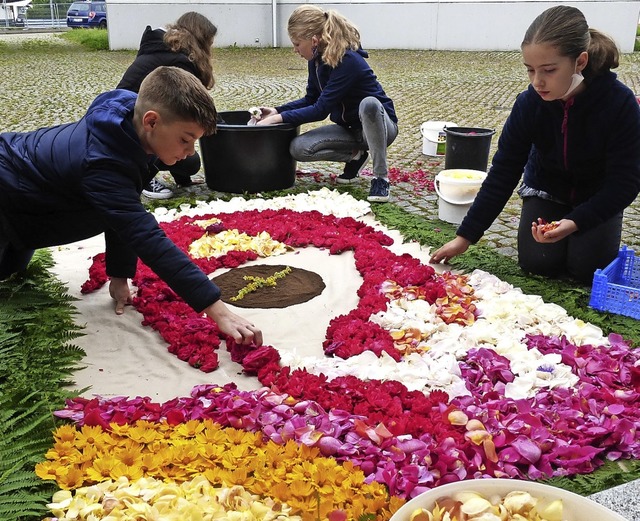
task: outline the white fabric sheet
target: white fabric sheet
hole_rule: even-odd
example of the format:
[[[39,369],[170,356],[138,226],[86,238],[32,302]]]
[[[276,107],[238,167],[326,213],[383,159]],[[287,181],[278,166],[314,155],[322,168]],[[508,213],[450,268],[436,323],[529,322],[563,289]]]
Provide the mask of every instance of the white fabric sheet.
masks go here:
[[[241,366],[231,361],[223,343],[218,350],[220,367],[211,373],[205,373],[188,365],[167,351],[167,345],[155,330],[141,325],[142,316],[132,307],[127,307],[123,316],[115,315],[113,301],[108,294],[108,285],[89,295],[80,295],[81,284],[87,279],[92,257],[105,249],[102,235],[87,240],[54,249],[55,272],[61,281],[68,285],[70,294],[78,298],[76,305],[78,312],[76,322],[85,326],[85,335],[75,341],[86,353],[82,367],[74,373],[76,389],[89,388],[83,392],[83,396],[149,396],[155,401],[165,401],[180,396],[188,395],[193,386],[206,383],[221,384],[233,382],[241,389],[247,390],[260,388],[257,378],[243,375]],[[322,344],[331,317],[347,313],[358,305],[356,292],[363,280],[355,268],[351,251],[338,255],[329,255],[328,251],[309,247],[282,255],[252,261],[259,264],[284,264],[317,272],[324,280],[326,287],[322,294],[305,303],[282,309],[247,309],[230,306],[236,312],[248,318],[263,330],[265,343],[301,356],[311,355],[322,356]],[[382,230],[395,240],[390,249],[397,253],[408,253],[427,264],[429,251],[416,243],[403,243],[399,232],[384,228],[369,215],[360,220]],[[219,269],[215,275],[225,272]]]

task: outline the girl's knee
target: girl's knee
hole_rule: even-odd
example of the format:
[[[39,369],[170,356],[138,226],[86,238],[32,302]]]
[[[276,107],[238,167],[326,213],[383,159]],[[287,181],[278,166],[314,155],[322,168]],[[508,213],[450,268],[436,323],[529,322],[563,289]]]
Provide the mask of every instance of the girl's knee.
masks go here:
[[[300,139],[300,137],[295,137],[291,142],[289,147],[289,151],[292,158],[298,161],[302,160],[308,156],[309,152],[306,148],[304,140]]]
[[[380,101],[376,98],[372,96],[368,96],[362,100],[359,106],[359,111],[361,119],[366,117],[369,118],[374,118],[380,115],[384,109]]]

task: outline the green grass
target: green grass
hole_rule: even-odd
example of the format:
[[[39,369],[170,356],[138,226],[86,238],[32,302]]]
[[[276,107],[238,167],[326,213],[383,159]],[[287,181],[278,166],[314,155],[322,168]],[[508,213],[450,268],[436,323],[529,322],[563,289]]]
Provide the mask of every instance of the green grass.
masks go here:
[[[97,51],[100,50],[109,50],[108,33],[106,29],[78,29],[65,32],[59,37],[70,42],[76,43],[89,50]]]

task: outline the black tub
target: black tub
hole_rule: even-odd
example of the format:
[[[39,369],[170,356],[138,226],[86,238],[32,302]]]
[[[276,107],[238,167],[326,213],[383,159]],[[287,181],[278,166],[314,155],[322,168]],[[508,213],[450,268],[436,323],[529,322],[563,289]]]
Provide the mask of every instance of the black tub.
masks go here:
[[[299,133],[299,128],[286,124],[279,124],[267,126],[247,126],[250,116],[249,111],[230,111],[218,113],[224,123],[217,124],[217,134],[200,138],[200,146],[207,186],[213,190],[234,193],[252,193],[290,188],[295,182],[296,161],[289,154],[289,144]]]
[[[463,127],[448,127],[444,129],[446,135],[445,158],[445,169],[469,169],[485,172],[487,171],[490,148],[492,137],[496,130],[491,129]]]

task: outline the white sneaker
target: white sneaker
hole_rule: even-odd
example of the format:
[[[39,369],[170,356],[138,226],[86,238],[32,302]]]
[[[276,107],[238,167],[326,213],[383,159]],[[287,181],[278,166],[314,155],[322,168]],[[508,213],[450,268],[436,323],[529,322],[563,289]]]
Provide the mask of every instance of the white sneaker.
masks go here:
[[[147,186],[142,190],[142,194],[148,198],[161,200],[162,199],[168,199],[173,197],[175,195],[171,189],[155,178],[153,178]]]

